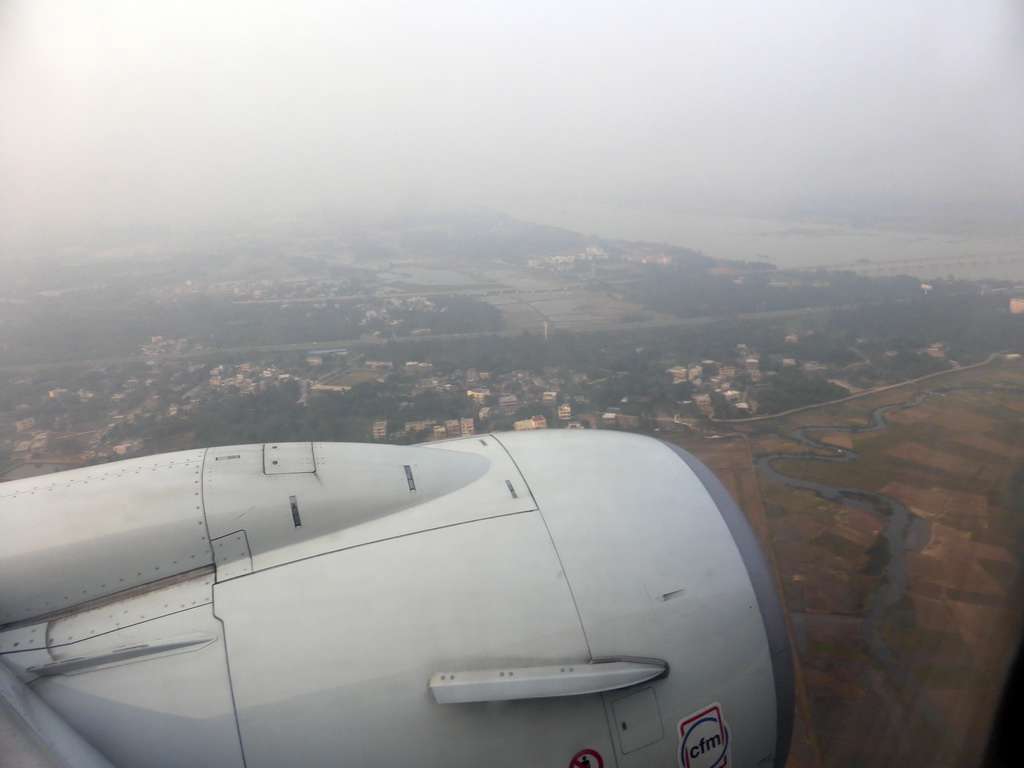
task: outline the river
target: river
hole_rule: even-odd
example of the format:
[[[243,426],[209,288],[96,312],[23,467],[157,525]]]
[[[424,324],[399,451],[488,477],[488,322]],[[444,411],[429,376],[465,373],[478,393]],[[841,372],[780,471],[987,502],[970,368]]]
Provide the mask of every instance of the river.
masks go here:
[[[773,462],[785,459],[842,463],[854,461],[860,457],[856,452],[824,444],[808,435],[813,432],[845,432],[851,434],[861,434],[888,429],[884,414],[893,410],[910,408],[924,403],[927,393],[920,393],[906,402],[878,407],[870,413],[871,424],[863,427],[808,426],[794,430],[790,436],[800,444],[811,448],[831,451],[831,456],[799,454],[775,454],[759,458],[756,463],[760,475],[794,488],[810,490],[826,499],[853,508],[884,516],[885,523],[880,540],[885,542],[885,550],[875,551],[868,568],[882,576],[881,584],[871,600],[863,622],[864,637],[871,654],[891,671],[898,671],[898,662],[882,638],[881,623],[886,610],[897,603],[904,596],[906,585],[906,567],[904,551],[921,551],[930,538],[931,528],[929,521],[914,515],[900,502],[880,494],[862,489],[829,485],[783,474],[771,466]]]
[[[563,227],[576,232],[608,238],[671,244],[697,250],[713,258],[765,262],[781,268],[828,267],[866,262],[914,262],[905,270],[924,279],[949,276],[966,279],[1019,279],[1024,258],[1024,233],[1019,226],[985,231],[963,226],[961,231],[950,230],[948,222],[928,228],[922,222],[917,229],[858,226],[844,221],[812,217],[790,219],[748,216],[699,214],[667,210],[631,208],[596,204],[568,204],[561,206],[518,203],[501,207],[508,214],[527,221]],[[1013,257],[1007,261],[985,261],[994,257]],[[938,260],[933,264],[921,264],[924,259]]]

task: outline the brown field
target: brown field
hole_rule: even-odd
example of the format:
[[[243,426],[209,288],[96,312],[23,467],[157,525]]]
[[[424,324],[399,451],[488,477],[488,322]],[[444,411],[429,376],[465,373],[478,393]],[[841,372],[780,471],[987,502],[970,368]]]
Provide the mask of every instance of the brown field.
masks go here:
[[[958,437],[955,443],[988,452],[996,457],[1018,459],[1024,456],[1024,446],[1016,446],[982,435],[971,434]]]
[[[354,386],[359,383],[378,379],[382,375],[380,371],[354,368],[332,374],[324,378],[320,383],[332,386]]]
[[[853,442],[851,436],[847,433],[821,433],[817,435],[817,439],[823,443],[846,449],[853,449]]]
[[[885,415],[887,422],[891,425],[903,425],[914,424],[932,417],[941,412],[940,409],[926,404],[909,409],[891,411]]]
[[[379,371],[360,371],[347,372],[338,383],[347,386],[354,386],[359,383],[378,380],[382,375]]]
[[[863,548],[868,547],[876,541],[884,526],[884,522],[874,515],[867,512],[846,507],[841,507],[841,511],[836,515],[835,526],[836,531],[845,538],[855,542]]]
[[[900,501],[912,509],[914,513],[930,519],[943,516],[948,513],[983,515],[988,514],[988,500],[984,495],[976,494],[938,487],[922,487],[899,482],[891,482],[882,487],[881,492]]]
[[[944,390],[919,406],[888,413],[886,431],[853,436],[838,431],[813,435],[824,443],[857,450],[861,458],[846,464],[791,460],[774,463],[776,469],[829,484],[871,489],[902,502],[916,515],[931,522],[930,534],[919,552],[905,552],[906,596],[886,612],[880,635],[898,663],[891,669],[883,668],[867,649],[862,620],[881,581],[876,543],[885,525],[885,517],[825,500],[815,494],[758,477],[741,440],[685,446],[710,464],[744,508],[773,558],[792,627],[798,665],[798,729],[791,766],[851,766],[864,765],[949,766],[974,763],[981,752],[1008,663],[1024,621],[1024,521],[1006,507],[1024,493],[1012,480],[1024,458],[1024,363],[954,374],[940,380]],[[907,387],[760,424],[748,443],[756,455],[807,451],[784,436],[797,426],[865,426],[872,408],[909,399],[917,389]],[[993,383],[1020,391],[953,392],[955,386],[984,387]]]
[[[753,454],[758,455],[773,453],[812,453],[814,452],[791,440],[778,437],[766,437],[751,438],[750,443]]]
[[[940,632],[949,630],[953,623],[954,617],[947,600],[930,599],[920,595],[912,595],[918,627],[923,630]]]
[[[965,407],[958,407],[954,406],[929,417],[934,424],[957,433],[969,433],[977,434],[985,432],[997,423],[995,419],[972,411]]]
[[[978,460],[972,460],[956,454],[943,451],[931,446],[919,444],[912,442],[904,442],[885,451],[885,455],[917,464],[930,469],[938,470],[944,473],[965,474],[993,480],[998,476],[999,468],[990,466]]]

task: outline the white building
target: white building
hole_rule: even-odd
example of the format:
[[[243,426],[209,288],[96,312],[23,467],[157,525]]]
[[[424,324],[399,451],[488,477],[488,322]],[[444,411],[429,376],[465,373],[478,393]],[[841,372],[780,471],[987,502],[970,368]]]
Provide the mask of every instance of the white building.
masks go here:
[[[482,405],[485,401],[485,399],[491,395],[491,391],[489,389],[481,388],[467,389],[467,396],[471,398],[476,403]]]

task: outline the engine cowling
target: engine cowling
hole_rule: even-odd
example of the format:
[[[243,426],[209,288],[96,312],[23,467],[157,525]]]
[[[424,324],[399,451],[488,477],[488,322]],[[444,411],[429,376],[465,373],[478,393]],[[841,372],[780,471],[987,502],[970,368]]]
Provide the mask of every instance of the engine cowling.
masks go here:
[[[122,462],[0,485],[0,519],[9,535],[0,544],[0,655],[23,685],[117,767],[210,764],[255,766],[348,764],[509,765],[699,766],[784,764],[792,722],[792,667],[785,623],[770,571],[742,514],[712,473],[684,451],[659,441],[615,432],[550,431],[476,436],[412,447],[318,443],[230,446]]]

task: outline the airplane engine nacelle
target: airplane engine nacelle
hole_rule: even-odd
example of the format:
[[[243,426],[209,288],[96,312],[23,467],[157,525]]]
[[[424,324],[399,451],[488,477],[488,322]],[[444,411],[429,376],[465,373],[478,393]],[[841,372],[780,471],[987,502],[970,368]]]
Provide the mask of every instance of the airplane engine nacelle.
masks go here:
[[[548,766],[555,768],[784,766],[793,718],[792,662],[784,617],[770,572],[746,521],[722,485],[691,455],[657,440],[612,432],[548,431],[481,435],[411,447],[320,443],[274,443],[186,451],[76,470],[0,485],[0,689],[1,713],[36,735],[0,750],[5,766],[34,751],[51,752],[72,765],[160,768],[187,764],[266,768],[337,765]]]

